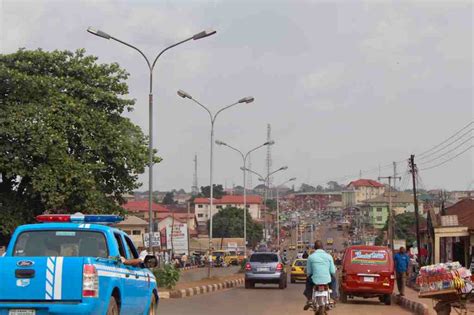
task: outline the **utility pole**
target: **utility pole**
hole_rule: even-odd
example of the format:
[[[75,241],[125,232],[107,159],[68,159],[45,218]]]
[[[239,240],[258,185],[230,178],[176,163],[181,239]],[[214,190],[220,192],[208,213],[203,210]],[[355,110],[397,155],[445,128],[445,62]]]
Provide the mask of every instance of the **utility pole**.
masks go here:
[[[414,201],[415,214],[416,234],[418,254],[419,255],[420,254],[421,246],[420,238],[419,223],[419,213],[418,202],[416,184],[416,178],[417,168],[413,158],[416,157],[412,154],[410,157],[409,163],[410,171],[412,174],[413,187]]]
[[[393,170],[394,178],[396,178],[397,174],[397,166],[396,162],[393,162]],[[395,192],[397,190],[396,187],[396,181],[394,181],[394,188]]]
[[[394,215],[392,211],[392,185],[392,179],[396,180],[397,179],[401,180],[401,177],[397,177],[389,176],[387,177],[378,177],[379,180],[384,179],[388,179],[389,187],[389,198],[388,217],[389,215],[388,222],[389,223],[388,230],[388,238],[390,241],[390,247],[393,253],[394,249]]]

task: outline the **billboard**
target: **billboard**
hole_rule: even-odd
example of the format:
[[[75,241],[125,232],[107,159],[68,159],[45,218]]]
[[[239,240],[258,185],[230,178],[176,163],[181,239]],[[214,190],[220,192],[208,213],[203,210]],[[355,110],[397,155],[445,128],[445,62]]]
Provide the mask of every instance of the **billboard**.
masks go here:
[[[352,250],[351,253],[351,263],[355,264],[372,265],[387,264],[388,260],[388,255],[387,251],[383,250]]]
[[[181,254],[185,253],[187,255],[189,254],[188,249],[188,241],[187,224],[185,223],[175,222],[173,226],[173,231],[170,226],[166,226],[166,233],[167,249],[169,250],[173,249],[174,253]]]
[[[153,232],[151,245],[153,246],[151,247],[160,247],[161,242],[160,241],[160,233],[158,232]],[[144,235],[143,233],[143,241],[144,247],[149,247],[149,233],[145,233]]]

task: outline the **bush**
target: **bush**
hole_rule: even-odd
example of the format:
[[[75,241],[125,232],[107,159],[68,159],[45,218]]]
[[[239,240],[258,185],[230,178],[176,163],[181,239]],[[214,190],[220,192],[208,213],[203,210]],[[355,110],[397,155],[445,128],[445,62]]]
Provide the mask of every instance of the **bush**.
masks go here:
[[[158,287],[160,287],[170,289],[174,288],[180,277],[180,270],[169,264],[166,264],[164,267],[157,269],[156,268],[153,272],[156,278],[157,283]]]
[[[245,271],[245,267],[247,262],[247,259],[243,259],[240,265],[240,271]]]

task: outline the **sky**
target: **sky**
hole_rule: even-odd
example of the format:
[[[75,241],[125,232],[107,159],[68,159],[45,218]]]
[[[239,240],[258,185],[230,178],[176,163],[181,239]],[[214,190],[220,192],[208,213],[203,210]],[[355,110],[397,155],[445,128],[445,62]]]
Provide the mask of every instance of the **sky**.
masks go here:
[[[206,29],[216,29],[216,35],[197,41],[191,41],[171,49],[161,56],[154,71],[154,145],[163,161],[154,167],[154,190],[191,189],[194,169],[194,154],[198,155],[198,186],[209,185],[210,118],[205,111],[190,100],[179,98],[175,92],[181,88],[214,112],[246,96],[255,96],[255,103],[237,105],[220,113],[215,124],[215,137],[245,152],[267,141],[267,124],[271,124],[271,135],[276,144],[271,147],[272,169],[288,166],[287,171],[277,173],[272,181],[276,185],[296,176],[295,186],[305,183],[316,185],[335,179],[345,185],[352,179],[393,175],[392,161],[397,162],[397,173],[403,177],[397,186],[410,189],[406,160],[413,154],[419,167],[420,187],[428,189],[442,188],[453,190],[474,189],[474,170],[472,149],[439,167],[423,170],[451,158],[472,145],[472,125],[468,126],[466,136],[442,151],[443,145],[425,155],[417,162],[417,155],[441,143],[473,120],[473,5],[471,1],[283,1],[277,0],[151,1],[0,0],[0,50],[2,54],[12,53],[19,49],[70,50],[85,48],[88,54],[98,56],[101,63],[117,62],[129,72],[130,98],[136,99],[135,111],[124,114],[148,134],[148,71],[144,60],[137,52],[116,42],[91,35],[85,29],[92,26],[139,47],[151,60],[164,48]],[[214,182],[229,187],[242,184],[242,157],[225,147],[214,146]],[[266,149],[260,149],[251,155],[252,169],[263,175],[266,171]],[[147,190],[149,177],[146,173],[140,176],[141,190]],[[464,145],[443,156],[466,139]],[[258,184],[257,178],[253,177],[253,186]]]

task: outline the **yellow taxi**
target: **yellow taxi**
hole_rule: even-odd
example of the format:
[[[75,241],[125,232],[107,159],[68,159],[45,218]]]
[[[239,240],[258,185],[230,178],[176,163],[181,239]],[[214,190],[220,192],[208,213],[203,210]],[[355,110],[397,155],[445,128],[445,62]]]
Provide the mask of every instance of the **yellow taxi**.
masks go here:
[[[227,252],[224,258],[226,265],[238,265],[239,263],[239,256],[236,250],[231,250]]]
[[[333,238],[327,238],[326,242],[327,244],[328,245],[333,245],[334,241]]]
[[[289,245],[289,250],[296,250],[296,246],[294,245]]]
[[[291,266],[291,270],[290,279],[291,283],[295,283],[298,280],[302,281],[306,281],[306,269],[307,259],[298,259],[294,260]]]

